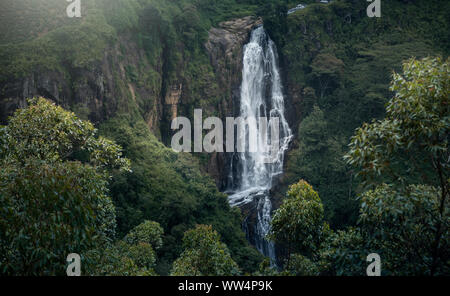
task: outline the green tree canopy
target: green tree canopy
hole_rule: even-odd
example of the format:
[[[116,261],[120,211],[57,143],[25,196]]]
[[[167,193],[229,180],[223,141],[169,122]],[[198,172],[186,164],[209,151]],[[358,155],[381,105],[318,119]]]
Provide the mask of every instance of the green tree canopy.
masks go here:
[[[406,190],[398,190],[395,186],[381,185],[374,190],[366,192],[361,199],[360,221],[361,229],[371,250],[377,251],[383,259],[383,269],[385,274],[420,275],[447,274],[450,270],[449,262],[450,256],[450,235],[449,231],[450,221],[449,204],[447,200],[444,213],[440,214],[440,191],[435,187],[424,185],[409,185]],[[441,236],[436,246],[437,233]]]
[[[411,59],[403,65],[403,75],[394,72],[391,88],[395,93],[394,98],[389,101],[386,108],[386,118],[369,124],[365,124],[357,130],[350,143],[350,150],[346,158],[349,163],[359,169],[359,175],[369,182],[376,183],[383,179],[402,184],[413,178],[423,183],[433,185],[440,185],[444,193],[441,197],[445,198],[448,193],[449,164],[448,141],[450,126],[449,98],[450,90],[450,72],[448,61],[444,61],[440,58],[426,58],[421,60]],[[431,169],[436,173],[436,179],[429,175]]]
[[[420,60],[412,59],[403,64],[403,75],[394,73],[391,90],[395,91],[395,97],[388,102],[386,109],[387,114],[385,119],[367,124],[357,130],[350,144],[350,150],[346,158],[349,164],[354,166],[367,185],[372,185],[375,189],[364,193],[361,199],[360,226],[371,249],[375,249],[384,254],[386,262],[386,273],[403,274],[445,274],[449,269],[449,254],[448,250],[449,234],[449,164],[448,141],[450,124],[449,109],[450,80],[448,61],[444,61],[440,58],[427,58]]]
[[[80,120],[72,113],[65,110],[42,98],[30,100],[30,106],[16,111],[8,126],[1,128],[0,175],[0,272],[8,274],[37,275],[65,274],[66,256],[70,253],[81,253],[113,241],[115,234],[115,208],[107,194],[107,175],[104,169],[108,166],[112,167],[117,166],[128,171],[129,161],[121,157],[120,147],[111,141],[101,138],[95,138],[95,130],[91,123]],[[81,162],[77,158],[86,160]]]
[[[116,167],[129,171],[130,164],[128,159],[122,157],[121,147],[108,139],[96,136],[97,132],[92,123],[80,119],[72,112],[67,111],[44,98],[40,97],[28,101],[29,107],[17,110],[7,126],[1,128],[1,144],[0,157],[8,161],[17,161],[21,163],[30,158],[40,159],[47,162],[73,160],[78,159],[90,164],[97,168]]]
[[[130,244],[147,243],[153,246],[153,248],[158,249],[162,246],[163,242],[162,241],[163,230],[159,223],[151,221],[145,221],[137,226],[131,231],[127,235],[124,240]]]
[[[183,240],[183,245],[185,249],[177,260],[173,263],[172,275],[179,276],[214,276],[237,275],[239,271],[237,264],[233,261],[225,244],[221,243],[219,234],[210,226],[202,225],[198,225],[195,229],[190,230],[185,233]]]
[[[306,181],[301,180],[296,184],[291,185],[286,197],[278,210],[276,210],[271,223],[271,230],[269,234],[270,239],[287,247],[288,255],[288,266],[291,252],[295,251],[303,253],[309,256],[315,253],[320,244],[323,230],[323,206],[317,193]]]
[[[163,230],[158,222],[150,221],[144,221],[129,232],[123,240],[118,241],[114,244],[110,244],[106,249],[94,249],[87,253],[87,259],[88,263],[86,271],[89,275],[102,276],[125,276],[129,275],[136,276],[152,276],[157,274],[154,270],[157,259],[156,250],[162,247],[162,238]]]

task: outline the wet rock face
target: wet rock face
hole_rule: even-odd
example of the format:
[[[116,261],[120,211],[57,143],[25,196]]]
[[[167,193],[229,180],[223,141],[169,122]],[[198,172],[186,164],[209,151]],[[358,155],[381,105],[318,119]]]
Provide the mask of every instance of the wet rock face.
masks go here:
[[[242,18],[236,19],[220,23],[218,28],[211,28],[209,32],[209,36],[205,46],[215,73],[218,84],[221,91],[226,94],[226,98],[220,102],[218,107],[219,115],[223,120],[227,117],[234,117],[239,115],[239,106],[240,86],[242,78],[242,62],[244,45],[248,42],[251,31],[256,27],[262,24],[262,19],[249,16]],[[226,176],[229,170],[226,164],[230,162],[226,160],[227,155],[223,153],[216,153],[209,158],[206,171],[214,178],[219,189],[224,189]]]
[[[44,96],[54,101],[62,104],[67,100],[66,98],[70,97],[70,91],[64,78],[56,72],[51,72],[47,71],[46,73],[34,73],[26,77],[12,81],[10,81],[3,86],[1,91],[0,108],[0,123],[5,124],[9,115],[10,116],[17,108],[24,108],[27,104],[26,99],[38,95]]]
[[[251,31],[256,27],[262,24],[262,19],[250,16],[221,23],[219,28],[210,28],[208,40],[205,45],[217,78],[220,88],[228,94],[228,98],[221,104],[219,112],[223,116],[234,116],[238,112],[239,106],[239,90],[242,74],[242,62],[244,45],[248,42]]]
[[[251,31],[256,27],[262,24],[262,19],[250,16],[221,23],[219,28],[210,28],[208,40],[205,45],[220,86],[222,89],[233,92],[234,90],[238,89],[241,81],[242,67],[243,47],[248,41]],[[224,113],[233,113],[231,106],[225,106]],[[232,98],[227,101],[232,103]]]

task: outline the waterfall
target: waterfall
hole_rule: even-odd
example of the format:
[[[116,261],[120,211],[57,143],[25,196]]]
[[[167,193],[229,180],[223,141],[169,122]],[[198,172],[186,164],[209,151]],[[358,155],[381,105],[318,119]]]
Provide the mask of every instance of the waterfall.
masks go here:
[[[269,119],[277,117],[279,121],[279,143],[280,147],[274,161],[266,164],[264,152],[260,151],[235,153],[230,161],[230,174],[228,180],[229,203],[233,206],[243,206],[252,204],[256,212],[256,223],[252,232],[254,236],[252,240],[259,251],[266,256],[270,257],[273,263],[275,259],[275,249],[273,243],[266,241],[265,236],[269,233],[272,208],[270,196],[270,190],[273,185],[273,179],[283,173],[283,167],[284,155],[293,136],[285,117],[284,102],[281,79],[278,66],[278,58],[275,44],[268,36],[262,26],[253,30],[249,43],[245,45],[244,50],[240,103],[240,117],[244,119],[265,117]],[[266,145],[266,151],[271,142],[270,137],[263,139],[249,136],[249,129],[254,128],[258,130],[258,135],[261,127],[259,123],[241,128],[249,143],[256,140],[258,147]],[[249,232],[246,225],[247,236]]]

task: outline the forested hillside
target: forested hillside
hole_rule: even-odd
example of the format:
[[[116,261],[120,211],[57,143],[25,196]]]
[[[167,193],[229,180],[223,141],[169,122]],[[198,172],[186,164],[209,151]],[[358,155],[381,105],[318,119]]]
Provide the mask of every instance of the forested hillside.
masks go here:
[[[365,256],[374,250],[387,257],[386,274],[448,274],[449,212],[448,174],[450,2],[443,0],[382,0],[382,17],[368,18],[366,0],[313,1],[265,0],[82,0],[81,18],[67,18],[65,0],[2,0],[0,6],[0,163],[1,251],[0,274],[63,274],[67,247],[81,254],[87,263],[83,272],[94,275],[236,275],[240,274],[325,275],[359,275],[365,271]],[[272,268],[248,241],[242,225],[248,213],[228,204],[224,183],[230,170],[225,153],[176,153],[170,148],[171,122],[177,115],[192,118],[194,109],[203,109],[203,116],[237,116],[243,50],[252,30],[262,24],[277,46],[288,120],[294,135],[285,159],[284,172],[271,192],[275,208],[269,238],[277,244],[278,268]],[[288,10],[301,2],[307,6],[288,15]],[[72,224],[62,213],[77,217]],[[398,263],[412,258],[411,266]],[[62,227],[48,227],[57,220]],[[407,245],[412,239],[418,245]]]
[[[306,179],[318,190],[324,202],[326,217],[334,228],[339,228],[356,222],[358,203],[354,200],[360,189],[354,171],[346,165],[342,157],[346,153],[348,141],[354,130],[363,123],[384,116],[384,105],[393,96],[389,89],[392,72],[401,70],[402,61],[413,57],[420,58],[439,55],[448,56],[450,43],[448,31],[449,27],[448,17],[450,9],[450,5],[444,1],[383,1],[382,17],[373,19],[366,17],[366,4],[362,1],[335,1],[328,5],[311,5],[286,17],[274,14],[273,10],[279,10],[277,6],[269,7],[263,11],[269,21],[268,28],[280,47],[288,91],[295,109],[292,116],[297,119],[293,122],[298,129],[297,138],[293,148],[288,157],[286,176],[283,182],[286,186],[297,181],[299,177]]]
[[[163,274],[169,273],[172,263],[182,252],[181,242],[184,232],[198,224],[212,225],[219,233],[243,271],[254,271],[261,257],[255,249],[249,246],[241,229],[241,217],[238,210],[229,208],[225,195],[220,193],[211,179],[205,176],[195,158],[174,152],[160,143],[170,118],[165,103],[166,95],[175,84],[182,83],[186,110],[209,105],[212,110],[220,92],[213,81],[214,75],[204,46],[210,25],[224,18],[219,14],[231,7],[222,3],[208,17],[202,7],[212,8],[208,3],[198,3],[198,7],[189,1],[89,1],[83,8],[81,19],[68,19],[65,14],[66,2],[53,1],[7,1],[1,3],[8,9],[1,9],[9,18],[2,18],[2,34],[0,54],[2,95],[1,104],[2,121],[18,107],[25,106],[26,98],[41,95],[73,111],[82,119],[89,119],[98,126],[100,134],[113,139],[124,148],[124,156],[130,158],[132,173],[112,174],[108,188],[116,208],[117,224],[117,238],[121,238],[133,228],[147,219],[159,222],[164,230],[162,247],[159,251],[156,270]],[[228,15],[249,15],[244,6]],[[16,26],[8,30],[7,24],[12,18]]]

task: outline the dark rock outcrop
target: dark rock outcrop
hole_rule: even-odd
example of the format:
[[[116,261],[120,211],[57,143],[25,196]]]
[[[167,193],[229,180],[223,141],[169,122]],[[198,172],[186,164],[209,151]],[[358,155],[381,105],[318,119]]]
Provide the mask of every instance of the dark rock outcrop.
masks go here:
[[[211,61],[220,90],[226,94],[225,99],[220,102],[219,107],[219,115],[223,120],[227,117],[233,117],[239,115],[239,108],[240,86],[242,78],[242,62],[244,45],[248,42],[251,31],[256,27],[262,25],[262,19],[249,16],[242,18],[236,19],[220,23],[219,28],[211,28],[209,32],[209,38],[205,45],[207,51]],[[227,163],[230,163],[225,159],[231,156],[224,153],[214,153],[209,158],[207,168],[207,172],[214,178],[219,189],[223,189],[228,170]]]

